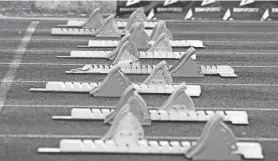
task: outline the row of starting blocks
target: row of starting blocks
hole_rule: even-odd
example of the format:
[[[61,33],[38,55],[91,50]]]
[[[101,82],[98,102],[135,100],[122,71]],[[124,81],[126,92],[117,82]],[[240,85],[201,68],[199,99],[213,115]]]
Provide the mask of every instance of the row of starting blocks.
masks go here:
[[[38,153],[121,153],[144,154],[160,154],[185,155],[187,158],[195,160],[241,160],[241,156],[245,159],[263,159],[262,149],[260,144],[256,142],[237,142],[235,136],[229,127],[222,122],[229,121],[233,123],[246,123],[247,119],[247,114],[243,111],[196,111],[193,103],[190,97],[184,92],[185,84],[181,84],[165,103],[163,106],[153,110],[148,109],[143,99],[132,85],[128,87],[122,96],[114,110],[106,109],[72,109],[71,116],[54,116],[53,119],[92,120],[104,120],[104,123],[110,123],[111,126],[107,133],[100,139],[91,140],[89,139],[62,139],[59,144],[59,148],[38,148]],[[149,140],[144,136],[144,130],[142,125],[150,125],[152,121],[207,121],[206,125],[200,137],[197,141],[170,139],[161,140],[153,138]]]
[[[216,113],[222,116],[226,122],[228,121],[234,124],[242,124],[240,125],[248,124],[248,114],[244,111],[204,111],[202,110],[196,111],[193,101],[187,93],[187,87],[184,83],[180,83],[174,90],[167,101],[160,107],[147,107],[145,102],[143,98],[139,94],[138,96],[139,91],[136,86],[132,84],[127,88],[125,90],[121,96],[120,100],[117,106],[113,108],[109,109],[106,108],[90,109],[73,108],[71,112],[71,116],[54,116],[53,119],[65,120],[106,120],[105,122],[109,122],[107,119],[112,116],[116,116],[116,114],[124,108],[127,103],[130,107],[130,110],[134,111],[136,116],[140,116],[140,114],[144,114],[141,119],[143,125],[150,125],[150,120],[159,121],[180,121],[203,122],[208,120]]]
[[[219,75],[222,77],[231,78],[238,77],[235,73],[233,68],[229,66],[220,66],[222,65],[214,66],[201,66],[197,65],[195,61],[192,58],[196,50],[191,47],[186,51],[176,64],[172,66],[164,64],[164,66],[169,73],[174,77],[189,77],[191,78],[204,77],[204,75]],[[157,65],[141,65],[138,61],[139,54],[133,56],[127,49],[120,53],[115,57],[113,62],[109,65],[100,64],[88,65],[83,66],[85,67],[73,69],[69,71],[66,71],[66,73],[71,74],[107,74],[112,68],[116,66],[120,66],[122,71],[126,74],[149,74],[155,69]]]
[[[177,59],[181,58],[184,54],[186,52],[173,52],[173,49],[170,43],[169,36],[165,33],[161,33],[157,38],[152,44],[148,44],[142,37],[144,37],[143,34],[135,35],[131,35],[128,33],[118,42],[116,43],[117,47],[116,46],[112,45],[110,46],[116,47],[113,51],[71,51],[70,56],[58,56],[58,58],[106,58],[112,60],[120,53],[125,52],[129,52],[133,55],[138,55],[139,57],[137,58],[142,58],[163,59]],[[110,44],[107,42],[113,43],[117,41],[107,41],[103,40],[97,41],[98,40],[94,40],[92,40],[97,42],[95,44],[91,41],[89,42],[90,46],[99,47],[103,47],[108,44]],[[138,49],[143,49],[147,51],[140,51],[138,54]],[[191,57],[195,60],[196,58],[196,54],[194,57]],[[102,45],[101,45],[97,43],[102,43]]]
[[[138,17],[136,14],[139,14],[139,17],[141,12],[136,12],[136,11],[132,14],[128,23],[128,29],[124,30],[120,30],[118,29],[113,15],[109,16],[104,22],[105,23],[101,23],[98,20],[94,21],[95,23],[99,22],[101,27],[95,28],[88,28],[90,27],[82,28],[78,27],[74,28],[52,28],[51,32],[53,36],[54,35],[76,35],[91,36],[111,38],[112,37],[120,37],[126,35],[127,33],[134,34],[134,38],[142,39],[144,41],[148,41],[149,45],[153,43],[162,31],[168,34],[169,38],[173,39],[171,33],[167,27],[164,21],[160,21],[156,23],[153,30],[145,30],[144,24],[146,23],[144,19]],[[202,41],[198,40],[171,40],[170,45],[174,47],[188,47],[203,48],[204,46]],[[117,41],[109,41],[105,40],[101,41],[97,40],[90,40],[88,47],[116,47],[119,42]],[[140,25],[134,26],[136,23],[140,23]],[[146,47],[143,49],[150,47],[145,45]],[[100,13],[96,14],[101,16]],[[141,47],[136,46],[140,49]],[[94,17],[98,18],[99,16]]]
[[[72,51],[70,56],[58,56],[61,58],[105,58],[113,61],[110,65],[86,65],[82,68],[73,69],[65,73],[78,74],[90,74],[95,73],[100,74],[109,73],[102,82],[47,82],[46,88],[31,88],[30,91],[39,92],[68,92],[89,93],[96,97],[121,97],[115,107],[106,108],[101,107],[89,108],[72,108],[69,116],[53,116],[52,120],[79,120],[94,121],[98,120],[111,125],[106,134],[101,139],[64,139],[60,140],[58,148],[38,148],[38,153],[120,153],[143,154],[162,154],[185,155],[187,159],[198,160],[241,160],[241,158],[254,160],[255,159],[264,159],[260,143],[254,142],[241,142],[237,141],[232,131],[223,121],[238,125],[245,125],[249,124],[247,111],[197,110],[191,98],[200,96],[201,92],[201,87],[197,85],[173,84],[173,77],[204,77],[204,75],[218,75],[231,78],[238,77],[230,66],[198,66],[194,60],[196,59],[195,49],[192,47],[185,52],[172,52],[172,47],[176,47],[193,46],[185,41],[174,41],[170,32],[166,27],[165,22],[159,22],[154,25],[154,31],[148,35],[142,26],[148,24],[144,16],[142,9],[135,11],[130,17],[130,21],[126,23],[120,22],[115,23],[111,16],[104,20],[97,8],[87,21],[69,21],[64,27],[76,27],[73,29],[59,29],[68,31],[73,30],[80,32],[87,31],[91,33],[94,32],[98,35],[107,36],[102,34],[98,28],[104,28],[108,21],[112,19],[113,21],[107,29],[114,29],[108,31],[119,31],[117,26],[125,27],[124,33],[126,36],[119,41],[90,41],[88,47],[117,47],[112,51]],[[201,135],[197,141],[183,140],[172,138],[158,139],[145,137],[143,126],[151,125],[153,121],[190,122],[207,122]],[[169,98],[165,102],[161,107],[148,107],[145,101],[140,94],[145,93],[170,94]],[[179,61],[176,65],[172,66],[167,65],[165,59],[156,65],[141,65],[137,62],[140,58],[179,59]],[[144,82],[137,84],[130,82],[125,74],[150,74]],[[94,17],[98,17],[96,21],[92,21]],[[87,27],[95,27],[94,31]],[[138,52],[138,49],[147,50]],[[135,23],[130,22],[139,20]]]
[[[55,92],[78,93],[89,93],[95,97],[119,97],[123,94],[125,90],[130,84],[134,84],[134,88],[135,87],[139,93],[146,94],[170,94],[179,86],[173,83],[173,79],[171,75],[167,70],[165,66],[167,62],[162,61],[154,68],[152,72],[147,78],[144,82],[137,84],[131,83],[128,79],[128,77],[124,74],[119,66],[114,67],[108,74],[106,78],[101,83],[95,82],[86,83],[84,82],[47,82],[46,88],[31,88],[30,91],[37,92]],[[185,91],[189,96],[196,97],[200,96],[201,92],[201,87],[197,85],[186,85],[186,89]]]
[[[59,27],[72,28],[92,28],[96,29],[100,27],[104,24],[104,19],[100,12],[100,8],[96,8],[90,15],[86,21],[78,20],[68,20],[66,25],[63,24],[57,26]],[[130,15],[128,21],[122,20],[117,20],[116,23],[117,27],[120,28],[130,29],[132,23],[136,22],[136,19],[138,19],[144,22],[145,29],[146,28],[154,28],[157,22],[153,21],[148,21],[143,8],[138,8]]]

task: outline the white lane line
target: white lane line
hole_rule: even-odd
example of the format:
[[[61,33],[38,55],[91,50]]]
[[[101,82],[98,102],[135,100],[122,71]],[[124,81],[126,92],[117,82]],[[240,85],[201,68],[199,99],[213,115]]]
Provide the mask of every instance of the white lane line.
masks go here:
[[[8,71],[4,77],[1,83],[0,88],[0,112],[4,104],[6,97],[7,94],[11,86],[14,79],[15,75],[17,69],[20,65],[21,60],[24,54],[28,44],[39,22],[40,21],[32,21],[30,25],[28,27],[24,36],[16,53],[13,60],[10,64],[10,67]]]
[[[51,135],[33,134],[0,134],[0,137],[3,138],[30,138],[49,139],[60,139],[64,138],[73,139],[99,139],[103,137],[100,135],[55,135],[57,134]],[[170,136],[145,136],[146,139],[157,140],[196,140],[200,137],[188,137]],[[235,138],[239,141],[256,141],[273,142],[277,142],[278,140],[278,138],[257,137],[237,137],[239,138]]]
[[[196,84],[200,85],[215,86],[247,86],[262,87],[278,87],[278,84],[229,84],[213,83],[185,83],[188,84]]]
[[[278,68],[278,66],[245,66],[239,65],[235,65],[230,67],[241,68]]]
[[[87,105],[89,106],[83,105],[33,105],[35,104],[29,105],[19,105],[7,104],[2,107],[12,108],[10,107],[23,108],[106,108],[110,109],[111,108],[115,108],[115,106],[101,105]],[[257,111],[264,112],[262,111],[271,112],[278,112],[278,108],[252,108],[254,107],[246,108],[247,107],[243,108],[223,107],[196,107],[197,110],[220,110],[243,111]]]
[[[58,50],[54,49],[56,50],[52,49],[38,50],[32,50],[34,49],[24,51],[27,53],[25,54],[29,54],[26,52],[37,52],[35,53],[31,53],[34,54],[44,54],[46,55],[53,54],[53,55],[58,53],[59,52],[70,52],[71,50],[72,49],[65,48],[63,49],[56,49]],[[1,48],[0,53],[3,52],[16,52],[16,50],[6,49],[2,49]],[[7,55],[11,53],[6,53]]]
[[[204,43],[214,43],[212,42],[217,43],[233,43],[240,44],[244,43],[253,44],[277,44],[278,42],[270,41],[213,41],[207,40],[209,41],[204,40]]]
[[[86,65],[84,64],[73,64],[75,63],[71,64],[66,64],[52,63],[19,63],[22,65],[39,65],[54,66],[66,66],[81,65]],[[10,64],[12,63],[0,63],[1,64],[5,65]]]
[[[75,63],[69,64],[53,63],[21,63],[19,64],[26,65],[39,65],[54,66],[72,66],[87,65],[83,63],[83,64],[78,63],[80,64]],[[240,68],[278,68],[278,66],[251,66],[235,65],[231,65],[231,67]],[[10,63],[0,63],[0,65],[8,65],[12,63]]]

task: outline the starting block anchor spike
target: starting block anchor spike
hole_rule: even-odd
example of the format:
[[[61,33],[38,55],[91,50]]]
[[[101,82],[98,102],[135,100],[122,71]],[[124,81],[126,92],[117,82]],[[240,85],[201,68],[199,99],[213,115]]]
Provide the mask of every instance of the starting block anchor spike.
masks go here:
[[[162,61],[158,64],[157,64],[151,73],[143,83],[144,84],[149,85],[154,84],[171,85],[173,84],[173,79],[171,75],[167,70],[165,66],[166,65],[166,61],[164,60]]]
[[[91,91],[90,92],[91,95],[101,97],[120,97],[123,93],[124,91],[129,85],[130,84],[128,78],[124,75],[120,69],[120,66],[116,66],[110,70],[104,81]]]
[[[149,52],[172,52],[172,47],[169,40],[167,35],[166,33],[162,33],[157,39],[148,51]]]
[[[151,120],[150,115],[148,112],[147,106],[143,98],[138,94],[132,84],[126,90],[119,101],[114,112],[110,114],[104,119],[104,123],[112,123],[114,122],[117,115],[121,115],[120,113],[126,110],[122,108],[128,108],[127,110],[133,114],[139,121],[142,125],[149,125],[151,124]]]
[[[206,124],[201,135],[196,144],[189,149],[185,154],[187,158],[191,158],[194,160],[228,160],[241,160],[241,155],[237,153],[238,149],[236,142],[235,136],[231,130],[227,125],[223,123],[223,119],[220,115],[216,114],[206,123]]]
[[[152,33],[151,34],[150,39],[148,40],[152,41],[156,41],[159,36],[163,33],[167,33],[166,34],[168,38],[168,39],[173,40],[173,38],[172,34],[168,28],[167,29],[165,21],[158,21],[158,22],[155,26]]]
[[[104,19],[101,14],[100,12],[100,8],[96,8],[90,15],[86,21],[80,26],[83,28],[94,29],[98,29],[102,27],[104,23]]]
[[[104,136],[102,139],[103,140],[113,140],[116,144],[127,145],[137,145],[139,140],[143,138],[144,138],[144,131],[142,126],[139,121],[132,113],[127,110],[125,110],[120,113],[119,114],[112,125],[108,131]],[[126,109],[128,108],[124,108],[122,109]]]
[[[110,64],[113,65],[124,63],[128,63],[136,61],[138,61],[140,57],[140,55],[137,50],[137,49],[133,43],[131,41],[127,40],[122,46],[119,51],[116,57],[112,63]]]
[[[141,22],[136,22],[135,24],[134,22],[132,29],[130,30],[131,36],[130,40],[134,43],[137,49],[148,49],[150,48],[150,44],[148,43],[149,37],[145,31],[144,32],[143,23]]]
[[[121,34],[118,28],[114,19],[114,15],[110,15],[107,19],[105,19],[104,23],[100,29],[96,32],[94,36],[99,37],[121,37]]]
[[[204,75],[205,74],[201,73],[201,67],[196,64],[196,63],[191,57],[194,53],[196,50],[192,47],[190,47],[182,57],[179,61],[178,63],[177,63],[168,70],[171,73],[172,77],[204,77]]]
[[[119,41],[119,44],[111,53],[106,56],[106,58],[110,60],[114,60],[117,56],[120,50],[124,43],[130,39],[131,35],[132,34],[128,33]]]
[[[164,104],[164,105],[159,108],[159,110],[163,110],[168,111],[172,110],[177,111],[184,111],[188,112],[191,111],[195,111],[195,107],[192,99],[187,95],[185,91],[186,89],[186,84],[183,82],[177,87],[176,88],[172,93],[168,99]]]

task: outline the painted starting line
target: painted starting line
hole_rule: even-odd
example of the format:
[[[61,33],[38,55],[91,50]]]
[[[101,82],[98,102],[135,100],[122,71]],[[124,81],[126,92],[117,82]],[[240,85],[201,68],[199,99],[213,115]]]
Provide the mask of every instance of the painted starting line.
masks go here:
[[[85,106],[86,105],[79,106],[81,105],[33,105],[35,104],[29,105],[21,105],[11,104],[7,104],[2,107],[12,108],[10,107],[23,108],[102,108],[113,109],[116,107],[114,106],[109,106],[99,105],[101,106],[93,105],[95,106],[91,105]],[[221,107],[196,107],[197,110],[226,110],[247,111],[251,111],[272,112],[278,112],[278,108],[252,108],[254,107],[246,108],[248,107],[243,108],[239,108]]]
[[[44,139],[48,139],[65,138],[72,139],[76,138],[89,139],[99,139],[103,136],[97,135],[50,135],[32,134],[0,134],[0,137],[3,138],[21,138]],[[190,137],[166,136],[167,137],[161,136],[145,136],[146,139],[151,140],[196,140],[200,138],[198,137]],[[268,142],[278,142],[278,138],[257,137],[238,137],[240,138],[236,138],[236,140],[241,141],[258,141],[263,142],[261,141]]]

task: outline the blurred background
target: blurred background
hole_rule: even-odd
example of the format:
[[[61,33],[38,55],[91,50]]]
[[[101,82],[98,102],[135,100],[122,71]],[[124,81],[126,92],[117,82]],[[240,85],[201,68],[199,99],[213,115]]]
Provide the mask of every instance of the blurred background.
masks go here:
[[[129,0],[123,0],[119,1],[115,0],[111,1],[95,1],[91,0],[73,1],[49,1],[36,0],[32,1],[0,1],[0,15],[5,16],[59,16],[82,17],[86,17],[97,7],[99,7],[104,15],[114,14],[119,18],[127,18],[132,11],[139,7],[143,7],[147,16],[151,19],[161,19],[194,20],[278,20],[278,1],[269,1],[241,0],[227,1],[205,0],[195,1],[197,0],[185,0],[181,1],[177,0],[151,1]]]

